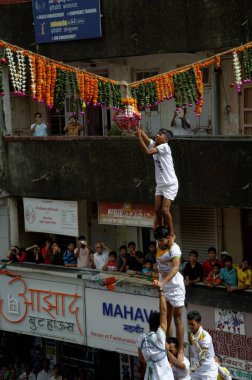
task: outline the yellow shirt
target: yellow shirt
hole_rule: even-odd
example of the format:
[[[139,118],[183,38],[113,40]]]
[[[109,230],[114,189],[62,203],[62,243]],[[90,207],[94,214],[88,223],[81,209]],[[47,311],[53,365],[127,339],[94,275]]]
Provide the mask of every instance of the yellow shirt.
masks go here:
[[[247,286],[251,287],[252,283],[251,282],[251,271],[252,270],[248,269],[244,271],[240,268],[237,268],[238,284],[238,288],[242,288],[246,286]]]
[[[230,372],[224,367],[221,366],[221,369],[225,372],[230,376],[231,376]],[[223,380],[223,379],[219,374],[217,377],[217,380]]]

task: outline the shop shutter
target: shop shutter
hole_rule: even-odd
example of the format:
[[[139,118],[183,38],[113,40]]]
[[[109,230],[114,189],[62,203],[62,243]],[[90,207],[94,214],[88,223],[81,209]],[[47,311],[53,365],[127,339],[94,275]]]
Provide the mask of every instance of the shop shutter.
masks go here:
[[[210,246],[215,246],[218,252],[217,225],[217,209],[213,208],[186,206],[182,206],[180,211],[181,225],[181,245],[183,256],[187,261],[190,250],[195,249],[199,254],[199,261],[202,262],[209,257],[207,251]]]

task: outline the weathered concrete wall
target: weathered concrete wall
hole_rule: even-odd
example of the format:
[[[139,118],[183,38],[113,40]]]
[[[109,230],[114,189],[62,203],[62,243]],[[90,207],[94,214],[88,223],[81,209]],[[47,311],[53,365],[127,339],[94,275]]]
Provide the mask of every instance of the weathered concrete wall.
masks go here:
[[[5,145],[6,161],[4,186],[11,195],[18,196],[26,196],[59,199],[86,199],[96,201],[126,201],[148,203],[153,202],[154,192],[154,173],[152,157],[143,154],[139,149],[137,139],[128,137],[92,138],[91,137],[75,139],[61,137],[57,138],[25,138],[5,137]],[[206,138],[194,139],[173,139],[172,146],[175,166],[180,185],[179,192],[176,200],[176,204],[218,207],[252,207],[252,139],[233,138],[229,139]]]
[[[238,45],[247,41],[252,38],[252,23],[241,25],[244,21],[252,19],[252,1],[236,0],[210,0],[200,1],[194,0],[190,1],[184,0],[161,0],[157,1],[143,0],[101,0],[101,12],[103,16],[101,20],[102,28],[102,38],[63,43],[39,45],[39,53],[46,55],[58,60],[70,61],[97,58],[175,52],[191,52],[216,48],[225,48]],[[35,49],[35,43],[31,2],[17,5],[1,6],[0,11],[0,35],[2,39],[30,50]]]

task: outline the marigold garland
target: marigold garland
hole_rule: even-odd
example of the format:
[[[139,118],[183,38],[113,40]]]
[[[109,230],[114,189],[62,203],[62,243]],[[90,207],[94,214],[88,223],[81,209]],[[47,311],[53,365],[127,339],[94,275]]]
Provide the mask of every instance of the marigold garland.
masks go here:
[[[102,105],[116,110],[123,107],[120,82],[98,76],[63,64],[24,50],[0,40],[0,46],[5,49],[11,84],[15,93],[19,95],[25,95],[27,90],[27,72],[30,76],[30,94],[40,102],[44,101],[49,108],[54,106],[60,109],[64,106],[65,99],[69,85],[71,92],[71,108],[75,113],[78,108],[83,109],[85,104]],[[173,97],[177,107],[189,104],[196,103],[195,112],[199,115],[202,109],[203,99],[202,69],[214,64],[216,69],[220,68],[222,55],[228,53],[233,55],[234,74],[237,91],[240,92],[243,84],[250,83],[252,79],[252,42],[216,55],[193,64],[131,84],[131,92],[139,107],[143,109]],[[2,72],[0,67],[0,94],[3,94]]]

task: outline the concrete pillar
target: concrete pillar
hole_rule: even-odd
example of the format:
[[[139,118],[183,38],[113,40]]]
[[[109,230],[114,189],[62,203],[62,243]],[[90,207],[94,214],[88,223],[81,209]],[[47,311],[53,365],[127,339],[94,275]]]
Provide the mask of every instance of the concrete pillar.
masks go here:
[[[10,245],[19,245],[19,236],[18,221],[18,217],[17,202],[16,198],[10,197],[8,199],[9,223],[9,231]]]

